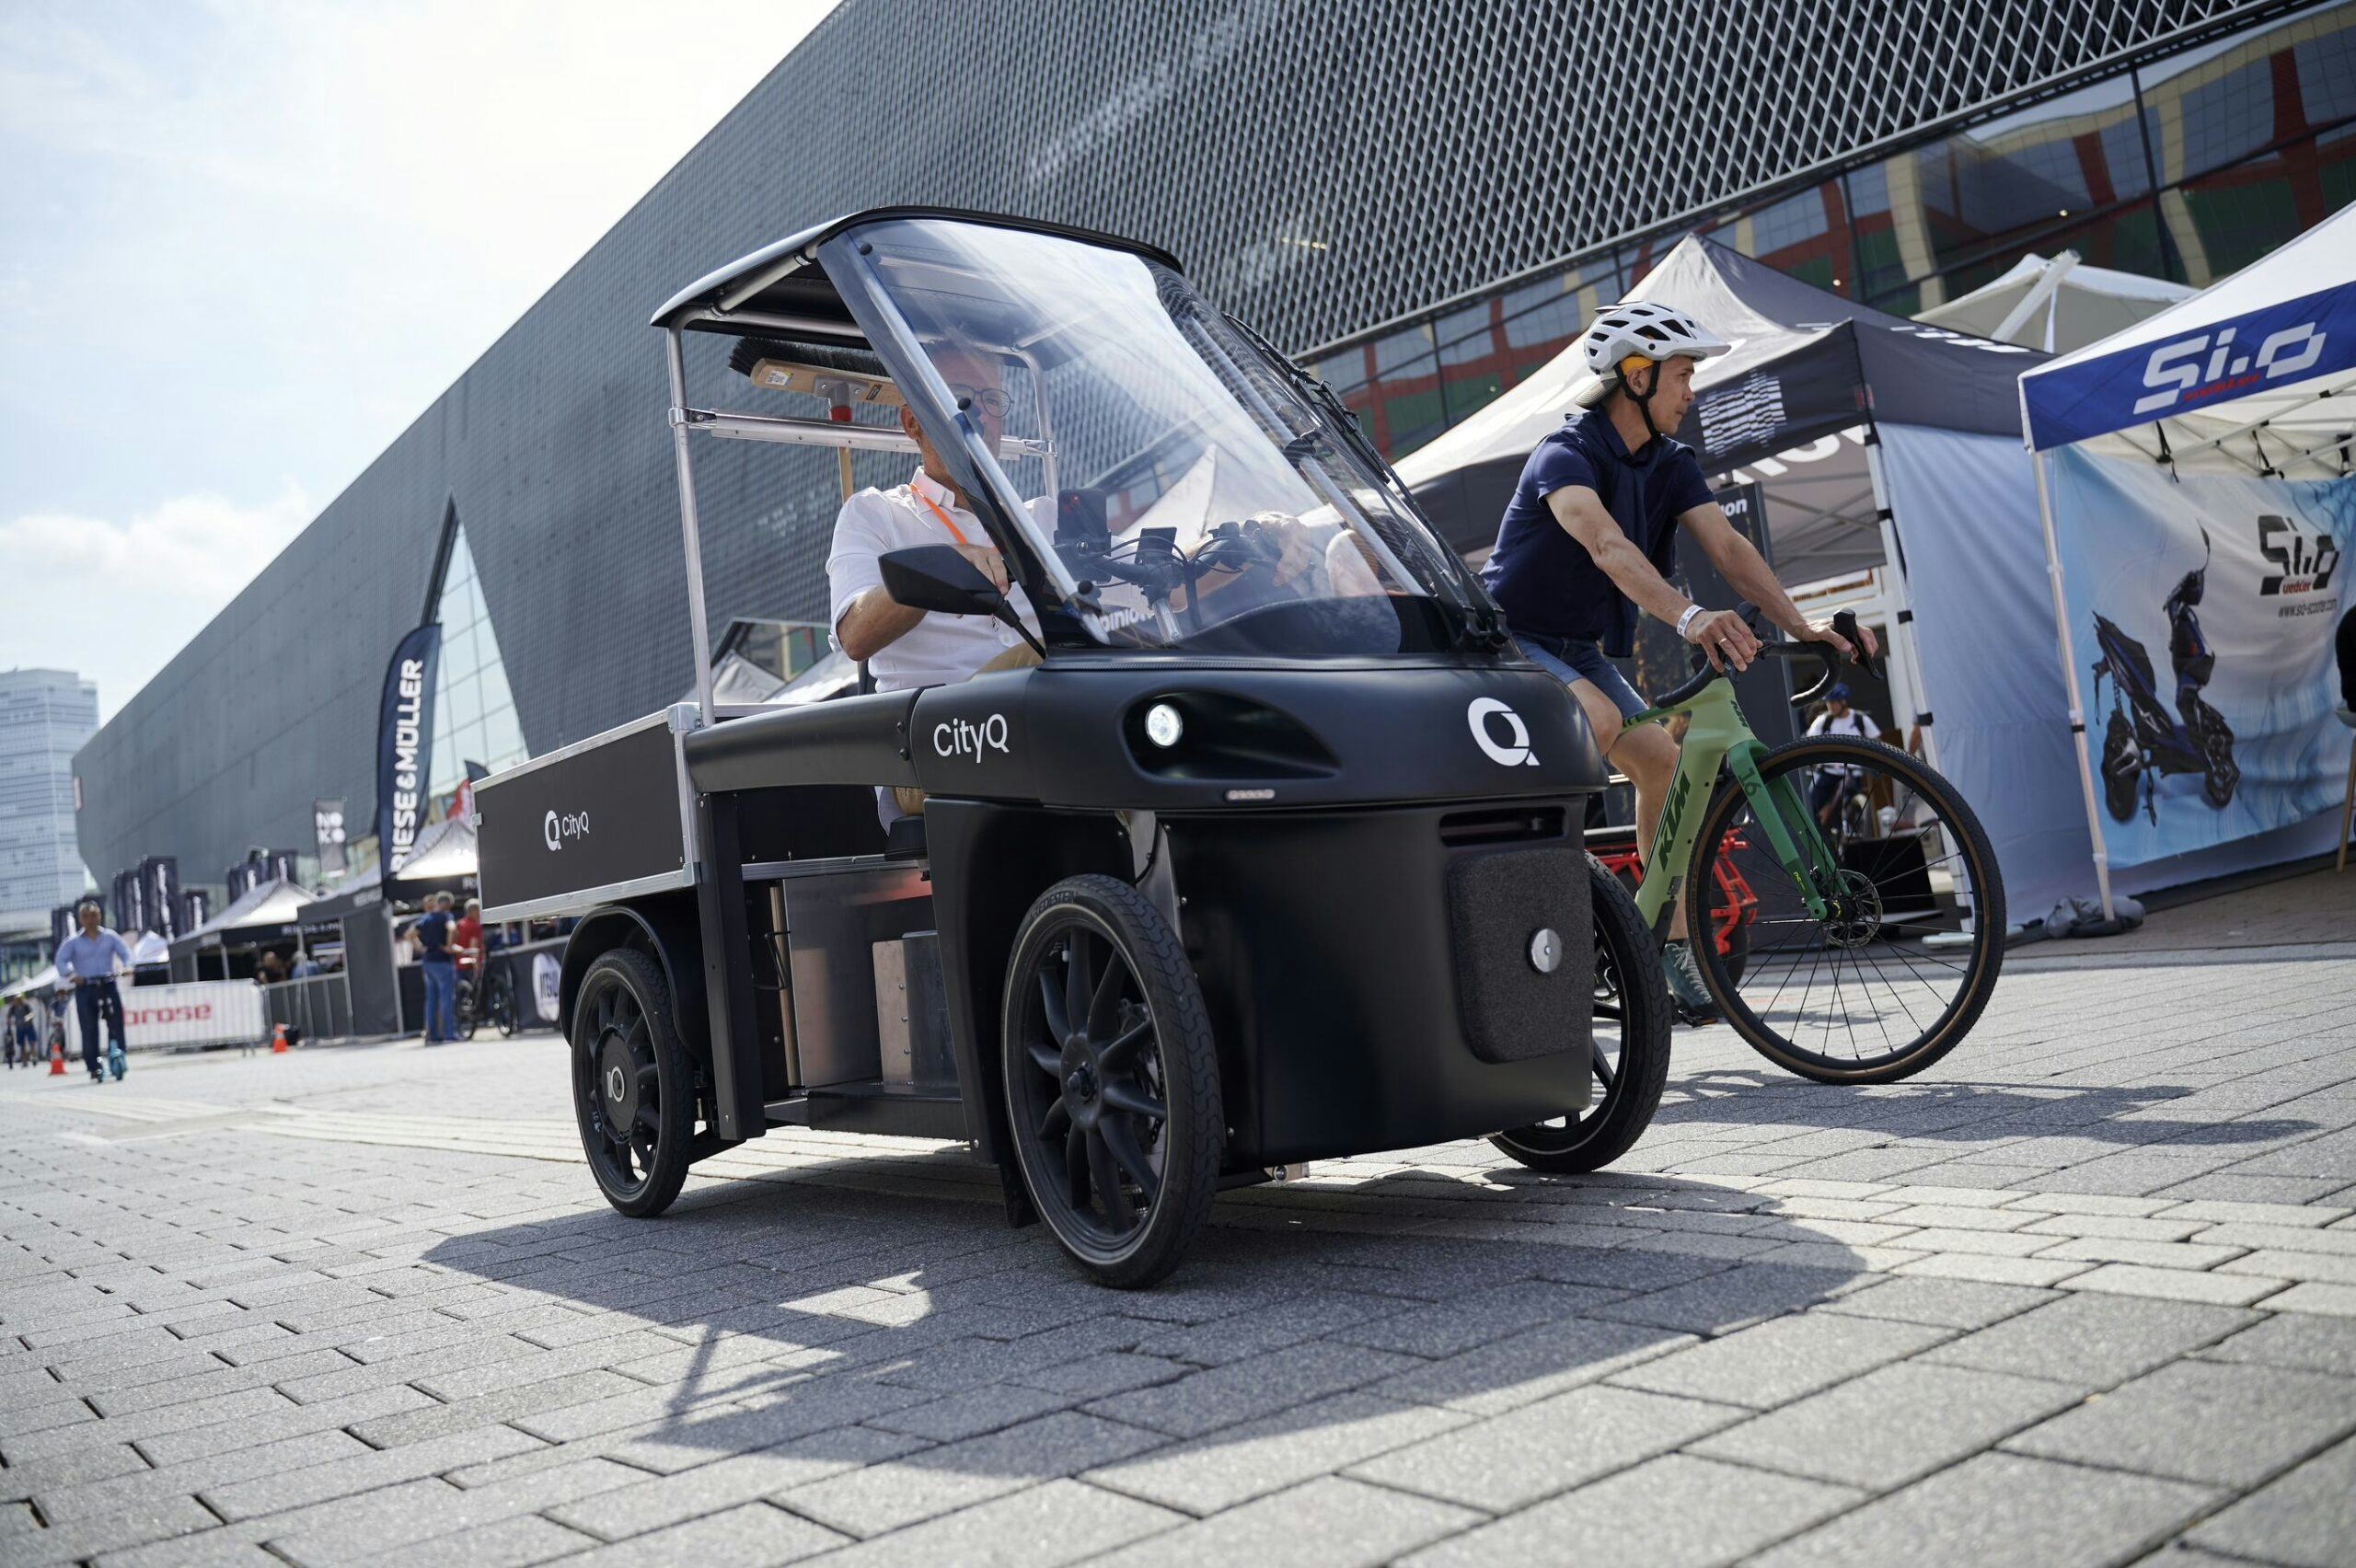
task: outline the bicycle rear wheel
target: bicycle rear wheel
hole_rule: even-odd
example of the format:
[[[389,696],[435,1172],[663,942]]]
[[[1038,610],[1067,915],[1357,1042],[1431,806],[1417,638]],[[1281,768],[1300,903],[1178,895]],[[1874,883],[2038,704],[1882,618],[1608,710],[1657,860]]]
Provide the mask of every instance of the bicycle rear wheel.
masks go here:
[[[1995,859],[1975,814],[1948,782],[1913,757],[1878,742],[1827,736],[1779,747],[1761,758],[1761,778],[1804,813],[1813,782],[1829,767],[1848,770],[1852,785],[1835,799],[1861,793],[1868,805],[1861,829],[1853,813],[1835,809],[1819,827],[1838,868],[1822,877],[1826,914],[1812,914],[1799,885],[1776,859],[1751,802],[1730,778],[1723,781],[1702,824],[1688,886],[1708,917],[1723,896],[1716,859],[1732,853],[1759,900],[1747,963],[1738,972],[1707,942],[1693,945],[1704,983],[1738,1035],[1768,1059],[1796,1074],[1821,1082],[1877,1083],[1899,1080],[1928,1068],[1966,1035],[1983,1009],[2001,970],[2005,924],[2003,886]],[[1745,847],[1727,848],[1729,828]]]

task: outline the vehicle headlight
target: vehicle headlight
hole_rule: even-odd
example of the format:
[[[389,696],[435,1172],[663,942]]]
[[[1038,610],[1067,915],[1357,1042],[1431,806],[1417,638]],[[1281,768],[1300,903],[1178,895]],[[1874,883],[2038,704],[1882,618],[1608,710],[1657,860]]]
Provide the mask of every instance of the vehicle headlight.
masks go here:
[[[1175,746],[1183,735],[1184,724],[1179,711],[1170,704],[1165,702],[1153,705],[1145,714],[1145,731],[1148,738],[1153,744],[1165,749]]]

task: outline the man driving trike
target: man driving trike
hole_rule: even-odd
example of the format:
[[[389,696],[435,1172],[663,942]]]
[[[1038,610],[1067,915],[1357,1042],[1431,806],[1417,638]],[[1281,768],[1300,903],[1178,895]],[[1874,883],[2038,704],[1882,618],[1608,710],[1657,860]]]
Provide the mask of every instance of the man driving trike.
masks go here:
[[[1648,856],[1664,794],[1676,768],[1679,744],[1658,723],[1625,728],[1624,721],[1648,707],[1610,661],[1630,654],[1639,610],[1670,624],[1717,668],[1746,669],[1760,649],[1760,639],[1735,611],[1699,606],[1672,584],[1678,526],[1687,530],[1727,582],[1786,634],[1854,653],[1845,637],[1801,615],[1753,545],[1732,526],[1712,497],[1694,453],[1671,436],[1693,402],[1693,376],[1701,362],[1730,348],[1687,314],[1658,305],[1629,302],[1602,310],[1581,339],[1584,360],[1598,380],[1578,397],[1578,408],[1532,451],[1505,513],[1483,576],[1525,655],[1565,682],[1605,755],[1634,784],[1638,854]],[[1715,1015],[1686,940],[1684,900],[1680,897],[1661,956],[1669,985],[1689,1017]],[[1865,654],[1877,651],[1871,631],[1863,631]]]

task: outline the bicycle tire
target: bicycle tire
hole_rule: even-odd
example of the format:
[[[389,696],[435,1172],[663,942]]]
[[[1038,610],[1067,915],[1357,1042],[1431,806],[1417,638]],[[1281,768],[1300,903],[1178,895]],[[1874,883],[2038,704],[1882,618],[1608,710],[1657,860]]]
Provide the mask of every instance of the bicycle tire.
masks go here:
[[[2001,873],[1985,833],[1968,803],[1944,777],[1904,752],[1882,743],[1849,736],[1801,740],[1772,750],[1759,760],[1762,780],[1851,755],[1864,766],[1903,780],[1958,841],[1946,859],[1959,858],[1974,895],[1975,940],[1962,968],[1963,982],[1941,1013],[1903,1045],[1872,1057],[1843,1061],[1797,1045],[1763,1020],[1741,993],[1739,977],[1729,975],[1714,942],[1694,945],[1704,984],[1736,1033],[1767,1060],[1800,1077],[1824,1083],[1869,1084],[1899,1081],[1927,1069],[1954,1048],[1979,1020],[2000,974],[2004,946],[2004,902]],[[1715,887],[1715,864],[1731,821],[1750,801],[1731,777],[1724,777],[1703,820],[1688,885],[1706,902]],[[1750,956],[1754,966],[1768,955],[1755,951]],[[1786,889],[1790,884],[1777,868],[1775,878]]]

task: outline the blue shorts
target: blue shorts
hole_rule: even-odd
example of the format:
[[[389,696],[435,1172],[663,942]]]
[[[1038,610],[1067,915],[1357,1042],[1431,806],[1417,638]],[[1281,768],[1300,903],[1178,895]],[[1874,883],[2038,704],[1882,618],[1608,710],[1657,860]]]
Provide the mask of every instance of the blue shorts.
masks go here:
[[[1594,640],[1558,639],[1530,633],[1514,633],[1515,640],[1525,656],[1565,683],[1581,679],[1593,685],[1618,709],[1623,722],[1651,706],[1642,698]]]

